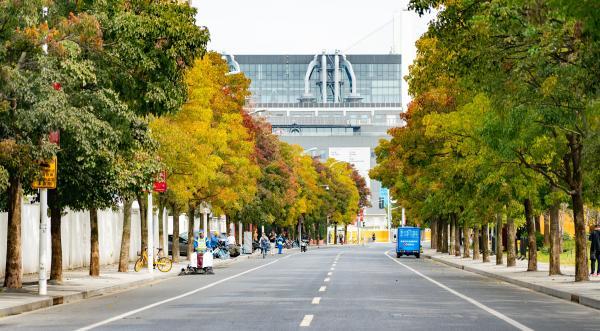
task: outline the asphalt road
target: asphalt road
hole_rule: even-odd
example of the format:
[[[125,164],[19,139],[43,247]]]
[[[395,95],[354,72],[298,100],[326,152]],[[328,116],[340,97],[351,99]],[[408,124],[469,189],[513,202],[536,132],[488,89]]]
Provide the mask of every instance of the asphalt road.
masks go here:
[[[197,275],[183,276],[127,291],[50,308],[7,318],[0,319],[0,329],[23,330],[212,330],[387,330],[600,330],[600,311],[534,292],[430,261],[411,257],[397,259],[384,253],[392,246],[375,245],[366,247],[309,248],[309,252],[242,261],[216,271],[212,276]]]

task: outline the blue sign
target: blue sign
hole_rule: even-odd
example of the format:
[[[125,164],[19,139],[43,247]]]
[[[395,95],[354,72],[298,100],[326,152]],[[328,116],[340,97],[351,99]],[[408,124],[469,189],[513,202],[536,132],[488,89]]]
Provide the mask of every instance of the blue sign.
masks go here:
[[[384,208],[388,208],[387,207],[389,203],[389,189],[385,188],[380,188],[379,195],[381,199],[383,199]]]

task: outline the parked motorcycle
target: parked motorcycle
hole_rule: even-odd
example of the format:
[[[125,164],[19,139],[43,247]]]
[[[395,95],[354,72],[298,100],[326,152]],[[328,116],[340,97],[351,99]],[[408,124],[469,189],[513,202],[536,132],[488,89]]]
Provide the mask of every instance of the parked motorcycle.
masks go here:
[[[229,259],[230,257],[230,253],[226,243],[221,241],[220,241],[217,246],[213,251],[213,256],[214,258],[225,259]]]

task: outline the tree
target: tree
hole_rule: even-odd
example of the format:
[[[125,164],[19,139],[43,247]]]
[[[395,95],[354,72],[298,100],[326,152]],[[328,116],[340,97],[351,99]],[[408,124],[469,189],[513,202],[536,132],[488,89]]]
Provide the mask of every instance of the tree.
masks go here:
[[[189,97],[179,113],[154,119],[151,124],[153,135],[160,144],[159,155],[167,168],[170,203],[191,211],[202,203],[210,205],[213,213],[234,213],[253,198],[256,191],[256,178],[260,172],[253,155],[254,149],[254,142],[243,122],[242,108],[245,98],[248,94],[249,81],[240,75],[228,75],[228,67],[217,53],[209,53],[203,58],[197,60],[195,65],[187,74],[186,82],[189,93]]]

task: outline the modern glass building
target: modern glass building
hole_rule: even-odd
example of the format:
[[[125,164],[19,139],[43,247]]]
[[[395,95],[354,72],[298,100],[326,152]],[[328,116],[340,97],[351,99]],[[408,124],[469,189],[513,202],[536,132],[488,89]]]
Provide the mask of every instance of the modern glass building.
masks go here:
[[[324,159],[332,157],[353,163],[361,174],[366,177],[372,193],[371,199],[373,207],[365,211],[366,228],[373,231],[387,228],[386,211],[378,208],[380,183],[368,180],[368,170],[375,165],[374,150],[380,139],[388,139],[387,130],[401,124],[399,115],[402,111],[401,89],[402,79],[400,55],[343,55],[339,51],[331,54],[303,55],[223,55],[228,61],[232,72],[242,72],[251,79],[251,97],[248,101],[248,107],[265,117],[271,123],[273,132],[286,142],[302,145],[309,154]]]

